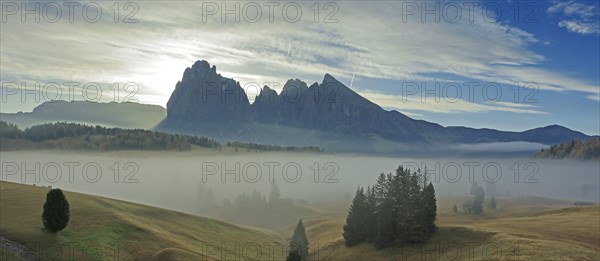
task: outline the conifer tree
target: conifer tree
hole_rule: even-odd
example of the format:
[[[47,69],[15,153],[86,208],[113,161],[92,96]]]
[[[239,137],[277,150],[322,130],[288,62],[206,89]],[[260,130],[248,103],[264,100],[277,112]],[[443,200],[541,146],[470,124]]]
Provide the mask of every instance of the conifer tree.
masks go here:
[[[352,246],[364,241],[372,242],[378,248],[383,248],[389,246],[393,243],[403,244],[408,243],[420,243],[426,241],[436,230],[435,222],[437,209],[435,191],[433,184],[427,181],[426,174],[422,175],[420,171],[411,171],[400,166],[391,174],[379,174],[376,183],[373,187],[367,187],[366,194],[362,187],[357,190],[347,217],[343,233],[347,245]]]
[[[476,190],[475,195],[475,199],[473,203],[473,207],[472,208],[475,213],[479,213],[483,212],[483,204],[485,195],[484,192],[483,188],[479,186]]]
[[[382,173],[378,177],[376,183],[373,188],[375,200],[375,211],[374,215],[375,229],[373,241],[378,248],[382,248],[388,245],[393,239],[394,228],[393,223],[393,212],[392,208],[393,204],[393,200],[389,195],[389,184],[391,179],[390,174],[386,175]]]
[[[391,198],[384,198],[378,208],[377,217],[377,227],[374,242],[377,248],[383,248],[388,246],[393,241],[395,233],[394,224],[394,214],[392,210],[393,203]]]
[[[407,195],[409,199],[403,210],[408,214],[408,219],[406,223],[406,228],[408,232],[407,242],[416,243],[423,241],[426,237],[428,224],[426,221],[427,209],[424,193],[424,185],[420,172],[411,172],[407,169],[405,169],[406,175],[408,180]]]
[[[427,234],[430,234],[436,231],[435,221],[437,217],[437,208],[436,201],[435,190],[432,183],[428,183],[430,184],[424,189],[425,216],[426,230]]]
[[[377,221],[375,216],[376,210],[376,205],[375,190],[368,186],[366,194],[366,212],[365,216],[366,224],[366,240],[369,242],[373,242],[376,234]]]
[[[455,203],[453,207],[453,212],[457,212],[458,210],[457,206]]]
[[[297,252],[300,256],[302,261],[304,261],[308,260],[308,252],[309,246],[308,248],[309,243],[302,220],[301,218],[294,230],[294,233],[290,241],[289,251],[292,252]]]
[[[50,232],[53,233],[60,231],[66,227],[70,219],[70,210],[69,204],[66,198],[63,193],[61,189],[51,189],[46,196],[46,200],[43,207],[42,221],[45,229]]]
[[[343,228],[343,236],[345,240],[345,244],[348,246],[353,246],[363,241],[367,238],[367,232],[366,228],[367,222],[367,199],[364,192],[363,188],[358,188],[350,208],[348,215],[346,219],[346,223]]]

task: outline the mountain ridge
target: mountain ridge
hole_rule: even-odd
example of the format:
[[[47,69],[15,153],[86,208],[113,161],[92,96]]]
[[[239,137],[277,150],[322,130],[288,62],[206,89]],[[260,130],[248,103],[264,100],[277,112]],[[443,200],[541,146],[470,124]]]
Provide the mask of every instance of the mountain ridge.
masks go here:
[[[413,119],[395,110],[388,111],[357,93],[340,82],[327,72],[323,78],[322,82],[309,85],[298,79],[289,79],[279,93],[267,86],[263,87],[257,96],[254,103],[250,103],[246,94],[238,82],[231,78],[224,77],[217,73],[216,67],[203,60],[185,69],[182,80],[178,82],[167,105],[168,116],[157,128],[178,131],[203,131],[209,128],[221,128],[217,124],[230,124],[238,135],[244,132],[244,125],[259,123],[270,126],[284,126],[310,130],[315,130],[365,138],[375,135],[389,141],[415,144],[505,142],[521,141],[548,144],[552,144],[571,139],[588,139],[592,137],[556,124],[518,132],[482,128],[478,129],[461,126],[444,127],[436,123]],[[231,131],[220,129],[220,133]]]
[[[163,106],[156,105],[142,104],[134,102],[111,102],[103,103],[99,102],[72,100],[74,101],[55,100],[42,103],[37,106],[30,112],[6,113],[0,113],[0,119],[17,125],[23,129],[44,123],[69,122],[83,123],[93,125],[100,125],[108,127],[151,129],[160,123],[166,116],[166,110]]]

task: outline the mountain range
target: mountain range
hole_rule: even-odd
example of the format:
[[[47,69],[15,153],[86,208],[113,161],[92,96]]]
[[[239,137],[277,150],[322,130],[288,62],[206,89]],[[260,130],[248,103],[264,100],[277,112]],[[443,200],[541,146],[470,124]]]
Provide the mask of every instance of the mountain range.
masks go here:
[[[238,81],[218,74],[216,66],[212,66],[206,61],[198,61],[184,71],[182,79],[177,83],[165,110],[162,106],[133,103],[100,103],[85,101],[55,101],[42,103],[31,112],[1,113],[0,119],[17,125],[22,128],[49,122],[74,122],[111,127],[151,129],[211,137],[222,142],[237,141],[286,146],[302,146],[315,145],[330,151],[399,154],[421,152],[425,154],[438,153],[442,155],[465,153],[465,147],[475,154],[489,151],[490,145],[501,144],[509,154],[515,151],[506,148],[506,144],[517,143],[520,151],[526,151],[528,155],[544,146],[571,140],[589,140],[591,136],[557,125],[552,125],[519,132],[488,129],[480,129],[458,126],[445,127],[435,123],[413,119],[395,110],[388,111],[360,95],[337,80],[332,75],[326,74],[321,82],[309,85],[298,79],[287,80],[280,94],[267,86],[263,87],[252,104]]]
[[[590,139],[588,135],[557,125],[552,125],[520,132],[504,131],[463,127],[445,127],[435,123],[413,119],[395,110],[389,111],[363,97],[337,80],[332,76],[326,73],[321,83],[314,83],[310,86],[298,79],[288,79],[280,94],[265,85],[256,98],[254,103],[250,103],[247,95],[239,83],[233,79],[224,77],[217,72],[216,66],[212,66],[206,61],[197,61],[193,66],[185,69],[182,80],[177,83],[167,105],[167,117],[157,128],[163,130],[189,132],[251,141],[255,141],[260,137],[262,143],[303,141],[328,142],[332,139],[346,141],[362,141],[379,144],[387,142],[409,145],[428,144],[464,144],[502,142],[526,142],[546,144],[553,144],[575,139]]]

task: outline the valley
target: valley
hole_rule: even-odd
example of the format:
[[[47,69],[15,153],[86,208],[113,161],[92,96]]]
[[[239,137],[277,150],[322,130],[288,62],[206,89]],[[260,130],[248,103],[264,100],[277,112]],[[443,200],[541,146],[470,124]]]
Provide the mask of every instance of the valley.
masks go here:
[[[40,208],[27,207],[40,205],[47,188],[6,182],[1,182],[2,225],[0,231],[3,236],[24,244],[41,256],[57,260],[116,260],[114,254],[125,260],[223,260],[227,259],[260,260],[284,260],[286,243],[295,222],[271,228],[235,225],[200,216],[96,196],[67,192],[72,208],[72,225],[57,236],[44,233],[39,222]],[[387,248],[377,252],[372,245],[362,244],[349,248],[344,246],[341,232],[349,200],[334,200],[311,204],[311,208],[315,213],[312,217],[304,219],[309,240],[311,260],[488,260],[492,258],[502,260],[594,260],[600,253],[600,239],[598,235],[600,212],[598,205],[582,207],[576,207],[569,201],[527,196],[499,198],[497,210],[487,212],[482,216],[451,212],[451,205],[464,199],[456,196],[440,198],[438,220],[439,231],[424,245]],[[16,260],[4,251],[3,260]],[[303,218],[303,213],[294,213],[295,218]],[[18,217],[10,213],[20,213]]]

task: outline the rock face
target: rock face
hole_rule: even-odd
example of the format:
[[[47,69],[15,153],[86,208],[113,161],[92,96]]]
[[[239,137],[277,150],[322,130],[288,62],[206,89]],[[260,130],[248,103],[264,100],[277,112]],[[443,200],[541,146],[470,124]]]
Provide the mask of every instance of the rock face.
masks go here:
[[[365,134],[372,133],[386,139],[396,140],[401,139],[424,140],[419,131],[427,130],[443,130],[442,126],[421,121],[416,121],[396,111],[386,111],[376,104],[364,98],[338,81],[330,75],[326,74],[321,84],[315,83],[309,87],[303,82],[297,79],[287,81],[280,95],[269,89],[264,90],[257,96],[257,100],[252,106],[255,115],[254,119],[262,123],[282,125],[327,131],[346,134]]]
[[[185,70],[181,81],[177,83],[175,89],[170,98],[167,104],[167,118],[175,122],[190,122],[195,121],[204,122],[227,123],[242,122],[248,119],[248,115],[250,104],[247,96],[239,84],[240,83],[232,79],[223,77],[219,74],[217,74],[215,66],[210,67],[207,61],[198,61],[192,67]]]
[[[198,61],[192,67],[185,70],[182,80],[178,82],[167,104],[167,117],[159,128],[177,131],[195,131],[209,125],[217,126],[222,134],[222,126],[235,129],[239,135],[246,124],[256,123],[271,126],[285,126],[311,130],[316,130],[350,136],[376,136],[387,140],[408,143],[462,143],[524,141],[552,144],[571,139],[586,139],[591,137],[584,134],[556,125],[520,132],[509,132],[487,129],[476,129],[464,127],[446,127],[433,123],[412,119],[397,111],[387,111],[353,91],[327,73],[321,83],[315,83],[310,86],[298,79],[289,79],[279,94],[265,85],[253,104],[249,103],[247,95],[235,80],[223,77],[216,72],[216,68],[205,61]]]

